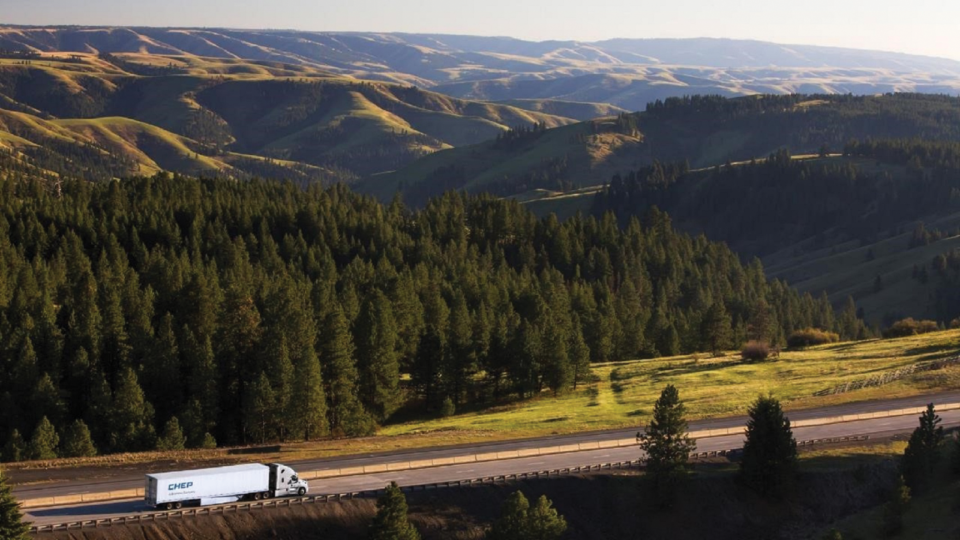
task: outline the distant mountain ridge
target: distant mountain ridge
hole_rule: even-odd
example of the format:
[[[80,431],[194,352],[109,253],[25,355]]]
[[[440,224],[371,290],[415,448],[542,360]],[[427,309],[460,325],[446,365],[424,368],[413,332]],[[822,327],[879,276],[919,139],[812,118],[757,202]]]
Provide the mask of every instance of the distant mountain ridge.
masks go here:
[[[158,55],[184,55],[277,62],[309,66],[343,76],[416,85],[461,98],[491,100],[542,99],[601,102],[632,110],[642,109],[647,102],[666,97],[708,93],[732,96],[759,93],[844,93],[869,94],[901,91],[960,94],[960,61],[898,53],[803,45],[785,45],[756,41],[705,38],[689,39],[614,39],[597,42],[559,41],[530,42],[512,38],[426,34],[318,32],[259,30],[102,27],[42,27],[0,26],[0,49],[38,52],[143,53]]]

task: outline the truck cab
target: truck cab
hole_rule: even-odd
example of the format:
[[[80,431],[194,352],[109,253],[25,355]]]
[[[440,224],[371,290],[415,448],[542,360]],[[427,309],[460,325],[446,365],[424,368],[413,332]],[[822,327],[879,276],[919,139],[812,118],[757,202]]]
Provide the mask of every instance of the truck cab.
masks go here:
[[[282,464],[276,463],[272,463],[267,466],[270,468],[270,484],[274,497],[279,497],[292,495],[303,496],[309,492],[309,486],[307,481],[300,479],[295,470]]]

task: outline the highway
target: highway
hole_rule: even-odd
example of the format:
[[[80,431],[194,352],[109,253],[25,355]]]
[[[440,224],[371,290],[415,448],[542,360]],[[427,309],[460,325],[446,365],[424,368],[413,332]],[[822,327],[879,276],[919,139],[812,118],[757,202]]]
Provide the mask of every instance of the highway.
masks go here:
[[[635,460],[641,456],[637,447],[622,447],[494,461],[340,477],[311,481],[311,495],[344,493],[381,488],[394,480],[401,485],[414,485],[453,481],[613,462]],[[119,501],[34,509],[27,513],[27,519],[37,525],[42,525],[125,516],[155,511],[144,506],[142,500]],[[796,440],[804,440],[863,435],[877,436],[911,432],[918,424],[917,415],[906,415],[817,426],[794,428]],[[740,448],[743,441],[743,435],[729,435],[697,440],[697,452]],[[945,427],[960,426],[960,410],[939,412]]]
[[[421,460],[451,458],[472,454],[490,452],[503,452],[533,448],[632,438],[640,428],[612,430],[478,444],[417,449],[395,452],[346,456],[285,463],[299,471],[338,469],[404,462],[413,459]],[[137,465],[135,473],[128,467],[98,470],[96,479],[63,477],[72,473],[71,469],[55,469],[48,471],[29,471],[30,481],[39,483],[21,485],[24,471],[9,471],[8,475],[14,485],[14,494],[19,500],[36,499],[83,494],[102,493],[144,487],[144,473],[161,472],[156,467]],[[916,397],[856,403],[787,412],[792,422],[852,414],[859,414],[922,406],[932,402],[938,404],[960,402],[960,391]],[[745,425],[746,417],[733,417],[692,422],[688,428],[692,431],[730,428]]]

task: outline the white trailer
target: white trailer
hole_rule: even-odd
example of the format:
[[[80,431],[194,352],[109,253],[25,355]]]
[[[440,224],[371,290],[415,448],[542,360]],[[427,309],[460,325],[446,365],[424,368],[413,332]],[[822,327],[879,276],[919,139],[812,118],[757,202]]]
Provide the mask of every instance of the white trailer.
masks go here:
[[[204,469],[170,472],[146,475],[145,498],[146,504],[153,507],[171,509],[178,509],[184,506],[213,504],[236,501],[241,499],[256,500],[289,495],[305,495],[309,489],[307,482],[299,479],[295,471],[285,465],[273,463],[268,465],[258,464],[237,465]]]

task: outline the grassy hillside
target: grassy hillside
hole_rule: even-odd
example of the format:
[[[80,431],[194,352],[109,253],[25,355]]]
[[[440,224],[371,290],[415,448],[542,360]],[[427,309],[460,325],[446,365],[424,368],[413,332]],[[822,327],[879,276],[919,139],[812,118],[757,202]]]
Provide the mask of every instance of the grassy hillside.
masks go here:
[[[0,59],[0,108],[47,119],[94,119],[121,116],[194,141],[193,153],[213,155],[246,154],[272,159],[272,163],[295,162],[328,170],[330,179],[344,180],[399,168],[422,156],[438,150],[487,140],[512,127],[540,124],[553,128],[574,122],[566,118],[505,105],[464,101],[408,87],[359,81],[308,65],[292,65],[266,60],[172,56],[134,52],[102,55],[50,53],[27,58]],[[154,164],[142,156],[134,159],[149,169],[170,167],[179,172],[226,170],[207,160],[164,159]],[[118,144],[129,133],[121,158],[150,153],[148,148],[137,148],[137,140],[149,144],[158,137],[132,136],[134,130],[113,130],[111,138],[100,132],[97,141]]]
[[[596,103],[567,101],[551,99],[512,99],[514,100],[498,101],[499,104],[508,105],[528,110],[585,121],[601,117],[612,116],[628,111],[619,107],[604,103]]]
[[[145,123],[122,117],[107,117],[91,119],[44,120],[28,114],[0,110],[0,148],[30,164],[36,173],[52,176],[64,175],[94,179],[104,179],[135,175],[150,175],[163,170],[197,174],[213,174],[242,178],[256,176],[265,176],[305,183],[336,179],[334,172],[318,167],[231,152],[215,152],[193,140]]]
[[[908,338],[829,345],[802,351],[785,351],[776,363],[745,363],[733,355],[716,358],[690,356],[594,365],[593,372],[598,381],[556,399],[546,397],[537,401],[473,412],[449,418],[405,423],[385,427],[380,433],[391,436],[418,433],[511,433],[526,436],[636,426],[652,413],[652,406],[665,384],[673,384],[680,389],[691,418],[707,418],[745,414],[747,405],[758,395],[772,393],[790,409],[805,408],[856,401],[906,396],[953,387],[960,382],[960,367],[922,373],[882,386],[825,397],[814,397],[816,392],[848,382],[954,354],[960,342],[960,331],[948,331]]]
[[[851,240],[826,247],[814,248],[807,246],[808,242],[790,246],[763,258],[768,276],[784,279],[799,290],[816,294],[826,290],[833,302],[839,304],[849,297],[854,298],[868,319],[877,323],[907,317],[939,319],[937,300],[940,281],[931,267],[931,263],[936,256],[960,248],[960,238],[954,232],[960,224],[960,213],[941,216],[932,216],[925,226],[946,230],[948,237],[924,246],[910,247],[914,227],[902,226],[887,237],[872,243],[862,243]],[[921,268],[931,276],[924,282],[914,275],[914,268]],[[883,287],[878,291],[874,288],[876,276],[881,276]]]
[[[402,191],[408,204],[421,205],[430,197],[451,189],[465,189],[472,192],[485,191],[500,195],[513,195],[540,188],[563,190],[577,189],[581,184],[593,185],[621,170],[638,167],[645,162],[646,147],[643,135],[631,128],[623,129],[614,118],[604,118],[524,136],[516,142],[487,141],[478,145],[448,150],[431,155],[393,173],[371,177],[357,185],[358,190],[388,200],[396,191]]]
[[[510,144],[485,143],[440,152],[391,174],[380,175],[365,182],[358,188],[386,200],[400,190],[411,204],[422,204],[426,196],[452,189],[485,190],[510,197],[539,189],[561,193],[609,182],[615,173],[625,173],[658,160],[662,162],[688,162],[694,169],[762,157],[784,147],[796,154],[816,153],[824,144],[837,152],[848,140],[891,137],[909,138],[922,136],[933,140],[960,140],[960,100],[948,97],[899,94],[873,97],[791,96],[771,96],[728,99],[712,96],[655,103],[642,113],[599,119],[557,129]]]
[[[842,93],[871,94],[899,91],[957,94],[960,63],[950,60],[883,52],[717,39],[622,39],[591,43],[571,41],[530,42],[511,38],[425,34],[343,33],[213,29],[83,27],[0,27],[0,49],[45,52],[99,52],[151,57],[142,62],[165,68],[158,56],[218,58],[224,61],[214,68],[190,62],[172,67],[196,74],[200,70],[255,77],[267,72],[313,70],[344,76],[431,88],[464,99],[493,100],[541,99],[606,103],[636,111],[655,99],[694,94],[750,95],[758,93]]]
[[[459,411],[453,417],[401,421],[384,426],[376,436],[369,437],[284,444],[279,459],[288,461],[342,455],[492,441],[638,426],[649,418],[653,404],[666,384],[675,384],[680,390],[692,420],[745,414],[747,406],[757,395],[772,393],[790,410],[940,392],[960,385],[960,366],[918,373],[887,384],[829,396],[813,396],[820,390],[920,363],[955,355],[960,343],[960,329],[905,338],[834,344],[801,351],[784,351],[778,362],[746,363],[733,353],[715,358],[694,355],[594,365],[592,381],[558,397],[545,393],[537,399]],[[113,462],[153,462],[173,456],[155,452],[78,460],[64,460],[62,466],[106,464]],[[224,449],[208,451],[195,450],[176,453],[176,458],[201,466],[205,462],[235,461]],[[278,459],[277,454],[247,455],[246,460]],[[13,470],[35,467],[36,463],[10,464]]]

